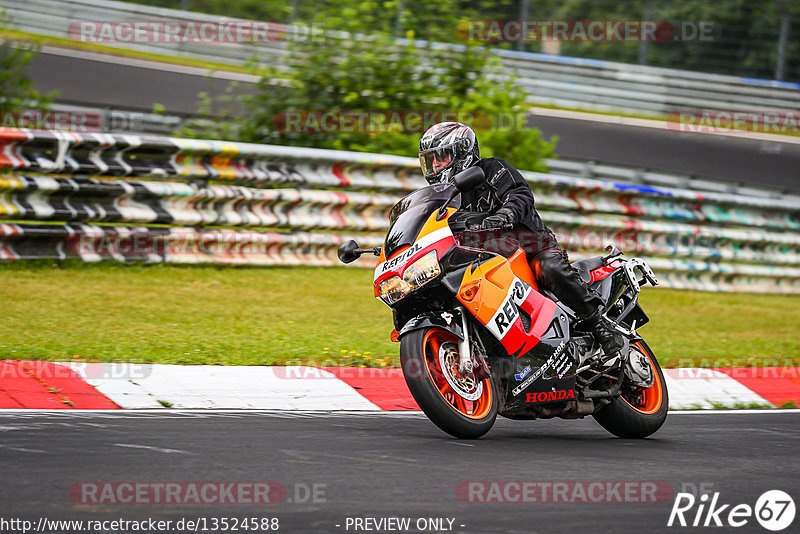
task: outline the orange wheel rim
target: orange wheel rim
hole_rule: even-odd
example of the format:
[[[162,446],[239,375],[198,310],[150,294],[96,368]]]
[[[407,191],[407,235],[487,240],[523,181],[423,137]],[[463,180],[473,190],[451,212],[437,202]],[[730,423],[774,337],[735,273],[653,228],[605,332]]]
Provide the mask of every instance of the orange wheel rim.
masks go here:
[[[663,392],[661,380],[659,380],[657,371],[656,371],[653,359],[640,343],[635,344],[648,359],[654,376],[654,383],[648,388],[638,388],[637,391],[639,395],[639,402],[631,402],[623,396],[619,397],[633,408],[639,412],[645,414],[652,414],[657,412],[661,407],[663,400]]]
[[[429,379],[443,400],[453,409],[463,416],[472,419],[481,419],[487,416],[492,409],[493,397],[490,378],[484,380],[475,387],[482,387],[482,394],[475,400],[469,400],[463,397],[456,389],[452,387],[444,373],[450,373],[451,379],[465,378],[458,373],[457,368],[441,369],[439,354],[443,344],[448,343],[457,344],[458,339],[455,335],[447,331],[432,329],[427,332],[423,341],[424,356],[425,364]]]

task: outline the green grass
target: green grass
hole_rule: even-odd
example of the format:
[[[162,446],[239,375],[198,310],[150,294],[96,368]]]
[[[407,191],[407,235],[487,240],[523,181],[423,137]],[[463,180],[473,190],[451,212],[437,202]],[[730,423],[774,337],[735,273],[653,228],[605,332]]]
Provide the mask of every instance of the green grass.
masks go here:
[[[372,273],[369,269],[296,267],[252,268],[223,268],[211,266],[128,266],[113,264],[69,264],[34,263],[4,264],[0,269],[0,308],[4,317],[0,324],[0,358],[20,359],[155,362],[161,363],[250,365],[314,363],[332,365],[397,366],[398,345],[387,340],[392,327],[390,310],[372,296]],[[800,296],[718,294],[654,289],[643,293],[642,301],[653,321],[640,330],[664,366],[800,365]]]
[[[751,367],[800,366],[800,295],[725,294],[657,289],[644,289],[639,301],[652,320],[639,331],[665,367]]]

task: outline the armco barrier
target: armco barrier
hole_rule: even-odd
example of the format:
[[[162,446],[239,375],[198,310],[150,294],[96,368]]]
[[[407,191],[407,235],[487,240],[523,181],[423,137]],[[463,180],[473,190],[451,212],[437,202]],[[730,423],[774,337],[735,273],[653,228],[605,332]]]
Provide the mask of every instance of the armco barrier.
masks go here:
[[[503,50],[496,50],[505,71],[516,76],[516,83],[528,93],[530,102],[571,108],[653,114],[667,114],[673,111],[690,109],[759,111],[772,110],[794,110],[800,108],[800,84],[712,74],[588,59]],[[24,31],[67,39],[70,24],[77,21],[206,21],[233,22],[229,18],[193,12],[104,0],[3,0],[3,7],[11,19],[11,26]],[[223,64],[243,65],[257,58],[261,63],[285,69],[286,40],[278,39],[259,43],[151,42],[145,43],[121,42],[113,46],[168,55],[196,58]],[[287,30],[289,36],[296,34],[305,35],[305,29],[278,25],[279,30]]]
[[[0,216],[10,222],[0,226],[0,257],[7,259],[39,258],[165,262],[210,262],[236,264],[336,264],[335,249],[346,238],[341,232],[377,232],[356,237],[363,246],[376,246],[387,227],[386,213],[402,194],[425,184],[414,158],[304,148],[143,136],[31,131],[0,129],[0,167],[8,172],[0,176]],[[625,250],[649,258],[667,286],[715,290],[800,292],[800,201],[728,192],[708,192],[531,172],[525,174],[537,196],[537,207],[576,259],[595,252],[611,240],[620,243]],[[171,227],[138,226],[157,224]]]

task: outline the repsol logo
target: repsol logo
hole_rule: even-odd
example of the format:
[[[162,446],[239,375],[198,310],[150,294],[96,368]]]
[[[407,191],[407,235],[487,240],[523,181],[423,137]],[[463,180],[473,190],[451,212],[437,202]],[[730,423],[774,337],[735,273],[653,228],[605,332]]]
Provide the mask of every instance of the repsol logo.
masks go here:
[[[518,316],[518,308],[512,300],[511,298],[508,298],[495,318],[495,326],[497,327],[498,333],[502,336]]]
[[[494,319],[495,325],[501,337],[514,322],[519,314],[518,306],[523,302],[526,292],[526,284],[517,279],[511,289],[509,296],[506,300]]]
[[[383,267],[382,272],[386,272],[388,270],[393,268],[408,259],[421,250],[421,248],[419,244],[416,243],[407,250],[395,258],[385,261]]]
[[[525,402],[533,403],[537,402],[541,402],[562,400],[575,399],[574,390],[557,390],[555,391],[533,393],[527,393]]]

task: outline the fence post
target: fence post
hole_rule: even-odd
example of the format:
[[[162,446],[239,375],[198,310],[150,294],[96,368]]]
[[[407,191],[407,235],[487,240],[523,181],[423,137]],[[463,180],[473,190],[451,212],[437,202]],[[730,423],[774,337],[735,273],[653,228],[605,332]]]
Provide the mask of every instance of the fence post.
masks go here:
[[[649,47],[649,42],[644,38],[640,44],[639,51],[639,64],[643,65],[647,65],[647,58]],[[647,0],[646,2],[644,15],[643,19],[646,21],[652,19],[653,7],[653,0]]]
[[[524,28],[524,21],[527,20],[529,11],[529,0],[521,0],[520,7],[519,15],[521,28]],[[519,40],[516,45],[516,49],[519,51],[524,51],[525,47],[525,40],[524,33],[521,32],[521,36]]]
[[[777,56],[775,75],[776,80],[783,80],[785,63],[785,57],[786,49],[790,27],[790,13],[784,0],[776,0],[776,4],[781,14],[781,20]]]

